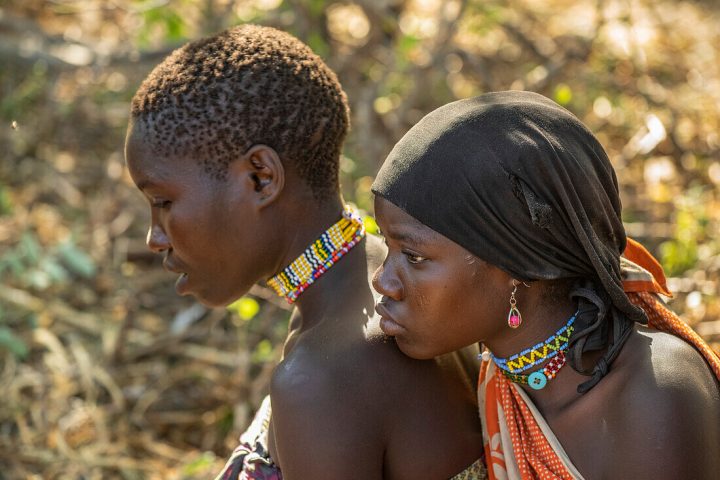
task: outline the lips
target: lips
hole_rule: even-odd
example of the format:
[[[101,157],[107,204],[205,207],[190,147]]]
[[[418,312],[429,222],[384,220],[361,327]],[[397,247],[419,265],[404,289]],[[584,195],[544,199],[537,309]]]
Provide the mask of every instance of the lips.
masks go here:
[[[163,261],[162,265],[165,270],[173,273],[186,274],[186,271],[176,264],[173,259],[168,256],[166,256]]]
[[[180,295],[184,295],[188,293],[187,287],[188,279],[188,275],[186,271],[176,264],[168,257],[166,257],[163,262],[163,268],[167,271],[178,274],[180,275],[176,282],[175,286],[176,292]]]
[[[380,325],[381,330],[387,335],[392,336],[400,335],[407,330],[401,325],[391,316],[385,303],[381,302],[376,304],[375,309],[377,313],[381,316]]]

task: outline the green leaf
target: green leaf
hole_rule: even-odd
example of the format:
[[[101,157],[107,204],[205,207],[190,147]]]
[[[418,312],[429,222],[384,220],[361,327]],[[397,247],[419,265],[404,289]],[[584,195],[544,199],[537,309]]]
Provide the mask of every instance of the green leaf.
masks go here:
[[[12,204],[9,193],[7,188],[1,185],[0,186],[0,216],[8,215],[12,213]]]
[[[55,258],[49,257],[45,257],[39,262],[38,268],[47,274],[53,283],[60,283],[65,282],[68,278],[68,274],[67,270],[60,265]]]
[[[23,359],[28,356],[29,350],[25,342],[14,334],[7,326],[0,326],[0,347],[5,348],[18,358]]]
[[[183,471],[184,475],[196,475],[204,472],[212,466],[216,458],[212,452],[204,452],[203,454],[183,467]]]
[[[691,268],[697,263],[698,257],[697,247],[694,243],[686,242],[682,242],[674,239],[661,243],[660,249],[663,266],[666,268],[669,275],[676,276],[682,274]]]
[[[167,31],[168,39],[174,41],[180,40],[184,38],[185,23],[182,17],[175,13],[171,13],[173,14],[169,14],[165,20],[165,24]]]
[[[37,269],[32,269],[26,273],[26,282],[32,287],[39,290],[44,290],[48,288],[51,283],[51,279],[49,275],[44,271]]]
[[[73,273],[85,278],[91,278],[95,276],[96,272],[96,267],[94,261],[84,252],[72,243],[69,241],[58,246],[58,256],[65,266]]]
[[[311,14],[316,17],[319,17],[323,12],[326,7],[326,3],[325,0],[310,0],[309,5],[309,9]]]
[[[326,57],[329,53],[329,48],[327,44],[321,34],[316,31],[309,32],[307,43],[316,54],[321,57]]]
[[[256,346],[252,354],[251,358],[254,363],[262,363],[267,361],[271,359],[273,349],[270,341],[266,339],[262,339]]]
[[[22,236],[20,242],[19,248],[23,255],[29,262],[31,265],[35,265],[39,261],[41,248],[37,240],[34,235],[26,231]]]
[[[23,260],[21,253],[16,249],[10,251],[1,258],[0,259],[0,273],[2,273],[6,270],[9,270],[10,275],[18,277],[22,275],[26,269]]]
[[[411,35],[402,35],[399,40],[397,45],[398,49],[401,54],[406,55],[417,45],[420,43],[420,39],[418,37]]]

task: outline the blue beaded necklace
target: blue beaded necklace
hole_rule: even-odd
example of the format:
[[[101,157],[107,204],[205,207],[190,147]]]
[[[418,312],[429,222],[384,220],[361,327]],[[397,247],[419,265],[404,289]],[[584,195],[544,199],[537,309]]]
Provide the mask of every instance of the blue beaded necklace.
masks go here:
[[[573,325],[577,315],[577,311],[557,332],[544,341],[524,350],[519,353],[506,358],[501,358],[497,357],[491,353],[490,355],[495,364],[502,370],[511,374],[518,374],[554,357],[568,348],[569,339],[574,329]]]

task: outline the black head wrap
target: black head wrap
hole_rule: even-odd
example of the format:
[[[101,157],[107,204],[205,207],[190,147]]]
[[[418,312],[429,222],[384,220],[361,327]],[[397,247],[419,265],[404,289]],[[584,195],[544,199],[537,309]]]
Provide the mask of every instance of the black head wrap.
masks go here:
[[[605,152],[593,134],[571,113],[545,97],[531,92],[509,91],[488,94],[448,104],[428,114],[401,139],[386,159],[372,187],[373,192],[394,204],[424,224],[457,243],[478,257],[504,270],[517,279],[526,281],[578,278],[571,295],[578,301],[579,312],[569,350],[569,359],[573,369],[593,377],[577,388],[583,394],[603,377],[629,334],[633,321],[647,322],[643,312],[631,304],[624,292],[620,272],[620,256],[626,245],[616,176]],[[583,351],[607,349],[592,370],[585,370],[581,358]]]

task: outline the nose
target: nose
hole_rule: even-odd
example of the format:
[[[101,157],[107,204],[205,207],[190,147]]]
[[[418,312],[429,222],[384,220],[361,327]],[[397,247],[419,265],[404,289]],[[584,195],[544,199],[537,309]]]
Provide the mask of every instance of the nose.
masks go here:
[[[146,244],[150,250],[156,253],[161,253],[167,250],[171,247],[168,237],[160,226],[160,225],[153,223],[149,228],[146,239]]]
[[[391,268],[388,267],[387,260],[373,273],[372,284],[373,288],[379,293],[396,301],[402,300],[403,292],[402,284]]]

